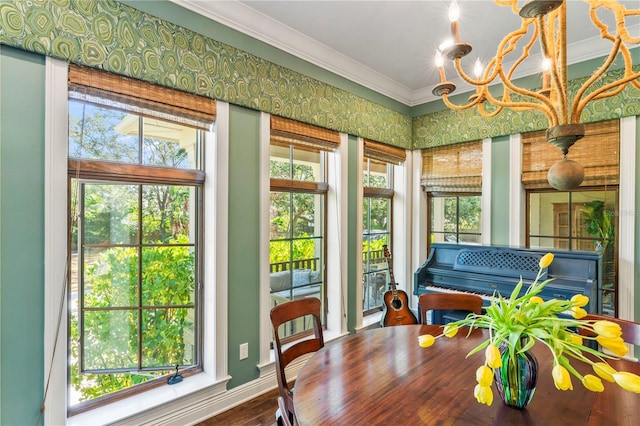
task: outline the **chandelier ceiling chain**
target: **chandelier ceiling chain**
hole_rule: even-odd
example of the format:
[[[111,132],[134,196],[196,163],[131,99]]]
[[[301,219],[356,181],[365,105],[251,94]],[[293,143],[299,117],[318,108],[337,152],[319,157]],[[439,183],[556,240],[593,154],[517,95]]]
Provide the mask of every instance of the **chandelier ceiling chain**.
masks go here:
[[[508,6],[522,19],[520,27],[505,36],[498,46],[496,54],[483,68],[478,59],[474,68],[474,78],[467,74],[462,68],[462,58],[471,52],[473,46],[460,40],[458,19],[460,11],[457,2],[453,0],[449,10],[452,38],[449,42],[441,44],[436,55],[436,63],[441,81],[432,90],[433,94],[441,97],[448,108],[459,111],[475,107],[481,116],[491,118],[507,108],[517,111],[535,110],[544,114],[548,120],[547,141],[560,149],[564,158],[554,164],[548,172],[549,183],[556,189],[566,190],[578,187],[584,179],[584,169],[580,164],[566,158],[570,147],[584,135],[584,126],[581,120],[582,111],[593,101],[618,95],[629,83],[640,89],[640,72],[634,72],[629,45],[640,44],[640,37],[631,37],[626,26],[627,17],[640,16],[640,9],[628,9],[617,1],[588,0],[590,21],[598,30],[602,39],[611,42],[611,50],[604,62],[578,89],[571,99],[568,91],[566,5],[564,0],[530,0],[518,10],[517,0],[494,0],[499,6]],[[538,40],[543,55],[542,82],[540,91],[516,85],[513,76],[518,67],[530,57],[530,51]],[[448,98],[456,89],[455,84],[447,80],[444,68],[444,58],[452,60],[457,74],[465,81],[475,87],[475,93],[470,96],[466,104],[455,104]],[[616,80],[610,81],[611,75],[607,73],[618,58],[622,58],[624,72]],[[613,30],[598,17],[598,9],[607,10],[616,22]],[[502,83],[501,96],[494,96],[489,89],[489,84]],[[517,59],[506,69],[507,61],[518,53]],[[519,54],[516,47],[520,44],[522,49]]]

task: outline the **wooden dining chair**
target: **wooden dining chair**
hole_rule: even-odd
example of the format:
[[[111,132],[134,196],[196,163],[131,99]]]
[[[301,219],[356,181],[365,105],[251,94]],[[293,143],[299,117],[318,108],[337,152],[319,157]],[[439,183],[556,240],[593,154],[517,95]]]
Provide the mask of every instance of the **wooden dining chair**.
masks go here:
[[[286,413],[285,401],[283,397],[282,396],[278,396],[278,407],[281,413]],[[280,417],[279,418],[284,426],[293,426],[293,422],[289,419],[289,416],[285,415],[284,415]]]
[[[313,297],[308,297],[283,303],[272,308],[270,314],[273,330],[276,372],[280,396],[283,400],[284,409],[279,409],[276,414],[277,424],[286,424],[284,417],[290,422],[294,422],[293,389],[289,386],[285,370],[290,363],[304,355],[315,352],[324,347],[324,341],[321,320],[320,321],[321,304],[320,299]],[[284,328],[281,331],[281,326],[304,317],[311,317],[313,325],[313,336],[294,341],[288,345],[283,345],[281,334]]]
[[[588,314],[580,320],[605,320],[613,322],[621,326],[622,336],[625,342],[639,346],[640,346],[640,323],[638,323],[631,321],[615,318],[594,314]],[[590,337],[595,335],[591,330],[580,328],[578,331],[581,335]]]
[[[449,293],[425,293],[420,295],[418,303],[420,320],[422,324],[427,324],[427,312],[431,310],[438,311],[448,310],[465,311],[480,314],[482,313],[483,299],[479,296],[471,294]]]

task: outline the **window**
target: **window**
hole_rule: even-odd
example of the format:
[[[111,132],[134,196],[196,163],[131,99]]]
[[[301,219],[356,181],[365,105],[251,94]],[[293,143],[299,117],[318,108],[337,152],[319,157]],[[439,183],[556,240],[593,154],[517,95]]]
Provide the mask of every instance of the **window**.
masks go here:
[[[406,153],[403,149],[364,139],[364,155],[362,180],[363,190],[363,244],[362,248],[363,276],[363,314],[368,315],[382,310],[383,296],[391,279],[388,266],[389,259],[384,256],[383,246],[387,244],[389,252],[393,253],[392,225],[393,221],[394,173],[394,167],[405,161]]]
[[[205,129],[211,126],[215,111],[213,101],[154,86],[144,89],[149,84],[71,65],[69,72],[69,185],[70,189],[69,302],[69,413],[74,414],[148,388],[166,383],[166,377],[178,367],[185,376],[201,370],[202,342],[201,326],[203,185],[205,177],[203,167],[203,141]],[[163,97],[161,103],[137,95],[150,93]],[[186,104],[199,109],[191,111]]]
[[[481,244],[481,195],[454,195],[428,194],[429,218],[429,242],[474,243]]]
[[[481,217],[482,165],[482,141],[473,141],[458,144],[432,148],[423,151],[423,159],[422,184],[427,195],[428,221],[428,242],[475,243],[481,243],[481,232],[482,228]]]
[[[326,302],[325,264],[326,256],[326,212],[328,185],[326,181],[327,173],[327,152],[339,146],[339,135],[335,132],[278,117],[271,116],[270,169],[270,290],[271,306],[298,298],[311,296],[319,298],[323,302],[322,320],[325,324]],[[306,330],[306,324],[292,324],[292,329],[285,331],[284,335],[292,335]]]
[[[602,251],[603,283],[599,286],[602,314],[616,317],[616,307],[617,269],[615,260],[617,256],[616,231],[618,197],[617,188],[595,189],[569,192],[558,191],[548,192],[530,191],[528,195],[529,225],[527,246],[534,248],[553,248],[567,250]]]

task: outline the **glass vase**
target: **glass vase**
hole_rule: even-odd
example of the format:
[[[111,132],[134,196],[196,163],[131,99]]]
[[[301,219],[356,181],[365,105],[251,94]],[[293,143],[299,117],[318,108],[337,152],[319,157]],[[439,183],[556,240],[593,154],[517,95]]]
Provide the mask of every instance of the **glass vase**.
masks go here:
[[[523,409],[529,404],[535,392],[537,377],[537,361],[533,354],[528,351],[510,356],[507,345],[501,345],[500,350],[502,362],[502,367],[494,369],[494,379],[498,393],[505,404],[518,409]]]

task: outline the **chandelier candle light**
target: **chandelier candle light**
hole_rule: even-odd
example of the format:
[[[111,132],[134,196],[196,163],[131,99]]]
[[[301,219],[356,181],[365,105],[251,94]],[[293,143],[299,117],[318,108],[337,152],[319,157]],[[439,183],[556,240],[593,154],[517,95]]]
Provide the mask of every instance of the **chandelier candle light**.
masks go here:
[[[567,64],[566,2],[562,0],[529,0],[518,11],[517,0],[494,0],[497,5],[509,7],[522,18],[521,27],[505,36],[499,45],[495,56],[488,63],[484,70],[479,58],[474,68],[474,79],[464,72],[461,59],[472,51],[472,46],[460,40],[459,27],[459,6],[453,0],[449,10],[452,39],[440,45],[435,59],[441,81],[432,90],[433,95],[440,96],[448,108],[458,111],[475,107],[483,117],[493,117],[506,108],[517,110],[536,110],[544,113],[548,120],[547,141],[560,149],[563,157],[550,168],[547,177],[551,186],[562,191],[578,187],[584,179],[584,168],[578,163],[567,158],[570,147],[585,134],[584,126],[581,122],[582,111],[590,102],[618,95],[629,83],[640,89],[640,72],[633,72],[629,45],[640,44],[640,37],[631,37],[625,25],[627,17],[640,16],[640,9],[627,10],[624,6],[616,1],[585,0],[589,5],[591,22],[600,32],[601,38],[612,43],[611,50],[604,62],[582,85],[572,96],[568,93]],[[543,58],[541,90],[533,90],[515,85],[514,74],[519,66],[530,56],[530,50],[538,39]],[[465,105],[455,105],[448,97],[456,88],[454,83],[447,81],[444,69],[444,58],[452,60],[456,71],[463,80],[477,88]],[[623,59],[624,71],[615,81],[604,80],[618,56]],[[617,24],[611,30],[597,15],[598,8],[610,11]],[[501,96],[494,97],[488,89],[492,83],[503,83]],[[518,56],[516,45],[520,42],[524,44]],[[486,102],[493,105],[493,109],[484,108]],[[517,58],[505,69],[515,54]]]
[[[535,344],[542,344],[549,349],[553,357],[552,378],[557,389],[565,391],[573,389],[572,376],[576,377],[586,389],[595,392],[604,392],[603,380],[614,382],[627,391],[640,393],[640,377],[632,373],[617,371],[606,361],[615,357],[583,344],[583,340],[593,340],[616,356],[626,356],[628,348],[622,337],[622,331],[619,325],[611,321],[581,319],[588,314],[583,307],[589,303],[588,297],[580,294],[568,300],[543,300],[539,295],[550,279],[538,282],[544,271],[553,262],[553,253],[548,253],[539,260],[540,269],[536,278],[523,295],[519,295],[524,284],[521,278],[508,300],[497,294],[484,314],[470,314],[464,319],[444,325],[442,333],[436,336],[429,334],[418,336],[418,344],[422,347],[430,347],[441,337],[454,337],[461,327],[469,327],[469,334],[475,328],[489,329],[489,338],[469,352],[467,357],[484,349],[485,359],[476,372],[476,385],[474,395],[478,402],[491,406],[493,401],[492,382],[496,381],[496,388],[506,405],[522,409],[530,402],[534,394],[537,369],[537,362],[528,351]],[[571,364],[570,359],[590,365],[595,374],[580,374]],[[578,333],[579,329],[588,330],[592,337],[583,336]]]

